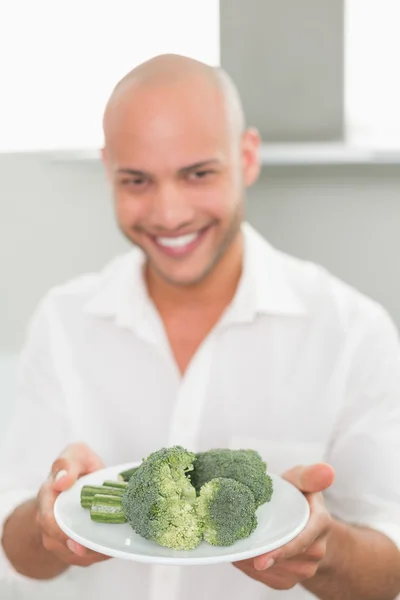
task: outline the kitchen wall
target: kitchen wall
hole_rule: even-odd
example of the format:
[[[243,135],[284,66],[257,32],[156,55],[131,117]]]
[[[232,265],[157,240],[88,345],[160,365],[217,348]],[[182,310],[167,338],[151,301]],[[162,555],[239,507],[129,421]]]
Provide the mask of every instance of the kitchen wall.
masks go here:
[[[240,91],[249,123],[258,127],[264,140],[282,142],[317,141],[335,140],[343,138],[345,125],[344,94],[344,38],[345,0],[238,0],[220,0],[221,64],[233,77]]]
[[[382,303],[400,326],[400,278],[397,264],[400,253],[400,166],[348,166],[335,167],[300,167],[264,169],[260,181],[250,193],[248,208],[249,220],[254,223],[271,242],[285,251],[305,259],[320,263],[339,277]]]

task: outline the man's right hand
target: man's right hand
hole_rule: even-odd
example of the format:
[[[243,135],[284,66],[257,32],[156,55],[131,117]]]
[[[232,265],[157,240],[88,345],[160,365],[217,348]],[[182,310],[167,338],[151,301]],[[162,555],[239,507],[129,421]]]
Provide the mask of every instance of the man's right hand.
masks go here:
[[[41,487],[36,500],[37,505],[36,520],[44,549],[53,554],[66,565],[86,566],[109,559],[110,557],[94,552],[68,538],[58,526],[54,518],[54,505],[58,495],[72,486],[79,477],[105,467],[102,461],[87,445],[79,443],[68,446],[53,464],[49,478]]]

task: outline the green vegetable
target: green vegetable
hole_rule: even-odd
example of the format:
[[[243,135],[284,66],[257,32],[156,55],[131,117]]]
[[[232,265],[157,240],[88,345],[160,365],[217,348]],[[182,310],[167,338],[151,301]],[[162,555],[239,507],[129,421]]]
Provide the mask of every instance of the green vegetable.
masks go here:
[[[124,490],[122,489],[118,489],[105,486],[91,486],[87,485],[82,487],[81,492],[81,506],[84,508],[90,508],[95,494],[102,494],[113,495],[122,497]]]
[[[143,537],[164,546],[179,550],[189,550],[198,546],[202,538],[202,529],[196,513],[195,505],[196,501],[196,491],[185,474],[193,469],[193,462],[195,455],[180,446],[165,448],[151,454],[137,469],[135,476],[131,478],[122,498],[122,505],[128,521],[134,530]]]
[[[125,490],[128,484],[128,482],[114,481],[104,481],[103,484],[103,486],[109,487],[122,490],[122,491]]]
[[[213,479],[222,477],[231,478],[247,486],[253,493],[257,507],[270,500],[273,492],[273,486],[271,477],[266,473],[267,465],[256,451],[248,450],[212,449],[206,452],[196,454],[196,459],[194,463],[194,469],[190,476],[191,481],[198,493],[204,484]]]
[[[103,494],[95,494],[93,498],[90,510],[90,516],[92,520],[97,522],[117,524],[117,523],[126,523],[126,517],[123,511],[122,504],[122,496],[109,495]]]
[[[130,479],[133,474],[137,471],[138,467],[134,467],[130,469],[129,469],[118,474],[118,478],[120,482],[129,482]]]
[[[106,523],[129,523],[136,533],[163,546],[179,550],[191,550],[199,545],[202,539],[215,546],[230,546],[240,539],[247,538],[257,526],[256,510],[260,505],[270,500],[273,492],[272,478],[266,473],[267,465],[255,450],[214,449],[196,455],[180,446],[155,451],[137,467],[119,473],[117,481],[106,481],[100,486],[83,486],[81,493],[81,506],[90,509],[91,520]]]
[[[247,538],[254,530],[257,524],[255,499],[248,486],[229,478],[217,478],[210,481],[202,486],[197,503],[197,514],[202,523],[204,539],[209,543],[216,546],[229,546],[241,538]]]

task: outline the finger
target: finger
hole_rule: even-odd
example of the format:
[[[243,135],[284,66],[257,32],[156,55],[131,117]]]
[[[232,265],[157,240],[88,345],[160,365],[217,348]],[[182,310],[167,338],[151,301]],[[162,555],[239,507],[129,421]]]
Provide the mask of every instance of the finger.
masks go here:
[[[83,546],[77,542],[73,540],[69,539],[66,545],[69,551],[76,556],[95,561],[95,562],[99,562],[106,559],[110,558],[110,557],[94,551],[87,548]]]
[[[316,562],[294,559],[296,560],[289,560],[282,563],[277,563],[273,568],[264,573],[268,577],[272,575],[275,576],[279,576],[283,579],[291,582],[295,581],[297,583],[313,577],[317,572],[319,564]]]
[[[73,566],[88,567],[94,564],[105,561],[110,559],[110,557],[106,556],[99,555],[98,557],[82,557],[76,556],[71,553],[67,560],[63,561],[67,564]]]
[[[66,545],[51,537],[44,535],[42,541],[45,549],[55,555],[66,564],[81,566],[86,566],[109,559],[110,557],[94,552],[77,544],[82,549],[78,552],[73,551],[72,545],[76,543],[70,540],[71,544]]]
[[[250,560],[234,562],[233,566],[237,568],[250,577],[262,582],[264,585],[277,590],[287,590],[292,588],[299,582],[299,578],[295,574],[287,572],[278,565],[276,565],[267,571],[262,573],[256,571],[252,565]]]
[[[234,566],[253,578],[260,580],[265,584],[275,588],[283,589],[282,585],[287,584],[287,588],[291,587],[296,583],[313,577],[318,570],[319,564],[325,555],[326,549],[326,536],[321,536],[310,546],[305,554],[300,555],[293,557],[281,562],[277,562],[266,570],[261,571],[254,568],[253,560],[249,559],[233,563]]]
[[[50,482],[48,482],[41,487],[38,496],[38,504],[37,521],[40,527],[42,534],[42,543],[44,538],[52,539],[66,549],[69,542],[74,543],[74,552],[82,557],[87,554],[86,549],[81,545],[69,539],[59,527],[56,522],[54,516],[54,505],[58,492],[54,491]]]
[[[291,483],[301,491],[305,493],[314,493],[324,491],[332,485],[335,476],[333,468],[329,464],[323,463],[320,463],[308,466],[298,466],[284,473],[282,477]]]
[[[270,554],[276,562],[305,554],[315,541],[328,533],[332,520],[330,515],[326,509],[322,499],[320,495],[312,494],[307,497],[310,507],[310,519],[304,530],[295,538],[290,542],[284,546]]]
[[[326,554],[327,542],[327,536],[325,532],[324,534],[319,537],[310,545],[306,551],[303,556],[304,560],[319,562],[323,560]]]
[[[305,554],[316,540],[327,535],[331,525],[332,519],[330,515],[326,509],[320,494],[312,494],[307,497],[310,507],[310,518],[304,530],[292,541],[278,549],[257,557],[253,559],[255,570],[265,570],[271,567],[274,563],[289,559],[289,558]]]
[[[286,557],[284,561],[277,561],[275,565],[284,567],[291,564],[307,562],[311,563],[319,563],[325,557],[327,542],[327,535],[323,534],[316,539],[307,549],[304,553],[298,554],[291,556]]]
[[[53,485],[52,482],[46,482],[40,489],[37,498],[37,521],[41,529],[47,536],[55,538],[65,545],[68,538],[62,531],[57,524],[54,517],[54,504],[59,493],[53,489]]]
[[[70,488],[79,477],[97,470],[103,468],[104,464],[100,457],[84,444],[80,443],[68,446],[62,453],[58,459],[53,463],[51,471],[54,485],[54,489],[60,492]]]
[[[269,569],[265,571],[257,571],[251,563],[251,560],[241,561],[232,564],[250,577],[259,581],[271,588],[282,590],[285,589],[290,589],[299,583],[314,576],[318,569],[320,563],[305,560],[291,559],[274,565]]]

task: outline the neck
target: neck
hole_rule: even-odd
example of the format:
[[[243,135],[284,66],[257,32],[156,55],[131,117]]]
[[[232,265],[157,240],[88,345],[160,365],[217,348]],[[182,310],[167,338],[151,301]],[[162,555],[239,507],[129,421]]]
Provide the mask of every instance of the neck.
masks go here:
[[[238,285],[242,271],[243,255],[243,235],[239,231],[237,236],[212,270],[205,278],[196,284],[185,286],[174,285],[165,280],[148,265],[146,269],[146,278],[149,294],[158,308],[162,310],[174,309],[178,306],[189,309],[215,307],[225,308],[232,301]]]

